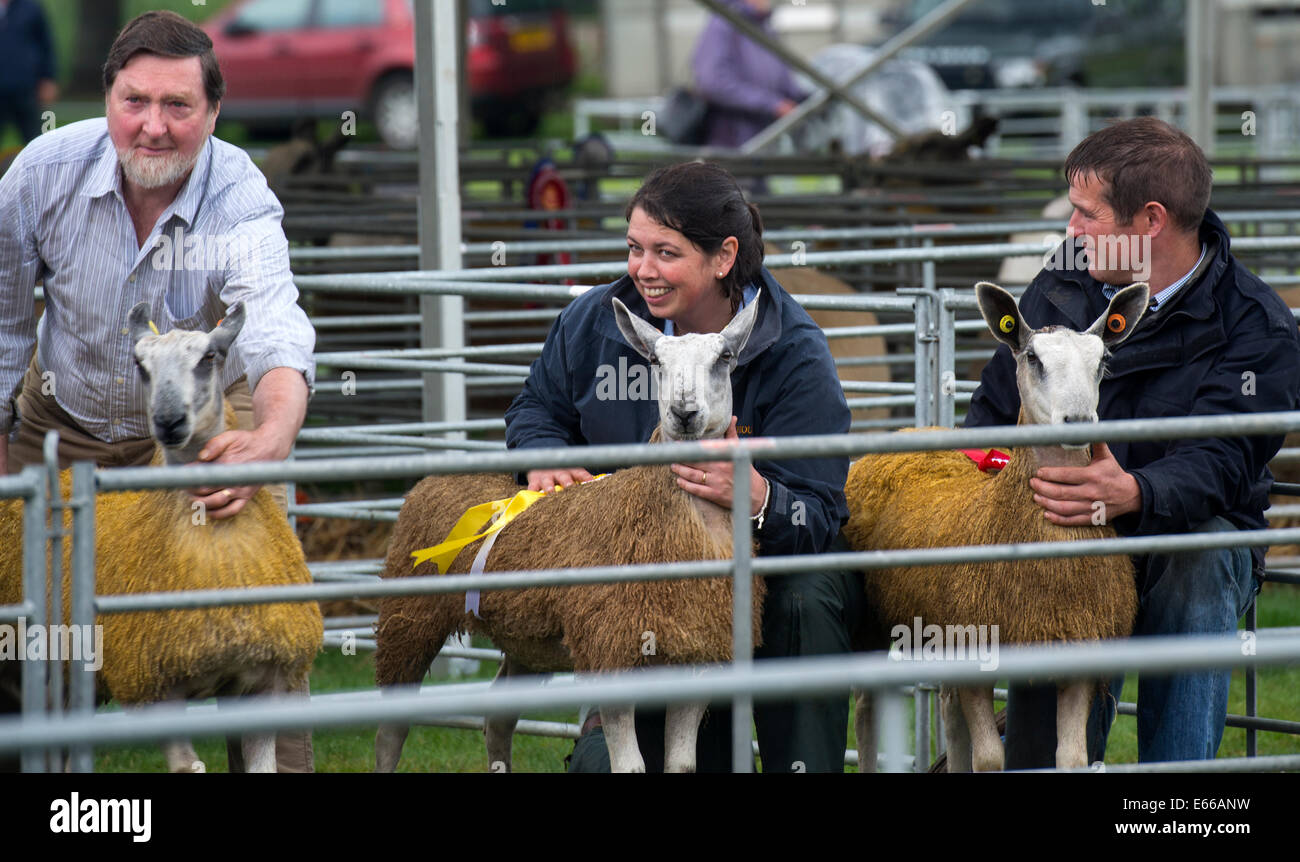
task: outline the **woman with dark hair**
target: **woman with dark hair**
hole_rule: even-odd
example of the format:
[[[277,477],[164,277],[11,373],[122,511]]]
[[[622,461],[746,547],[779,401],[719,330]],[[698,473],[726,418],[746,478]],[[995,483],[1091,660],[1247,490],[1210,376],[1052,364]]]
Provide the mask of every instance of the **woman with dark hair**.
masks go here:
[[[647,178],[627,207],[628,275],[586,292],[561,313],[520,395],[506,412],[508,445],[513,449],[646,442],[658,421],[658,407],[644,387],[618,386],[629,397],[609,398],[609,388],[596,385],[613,369],[632,369],[650,379],[643,359],[624,340],[614,321],[612,299],[617,297],[632,311],[669,334],[720,332],[741,306],[758,301],[758,317],[732,376],[734,419],[727,438],[847,432],[851,419],[827,344],[820,329],[762,266],[762,219],[728,172],[714,164],[686,163],[659,169]],[[816,553],[840,547],[839,531],[848,514],[843,494],[847,458],[762,460],[751,466],[751,503],[747,510],[763,555]],[[839,572],[783,575],[769,579],[758,658],[849,652],[853,627],[862,615],[862,586],[858,577]],[[849,706],[845,695],[824,699],[755,705],[755,717],[764,771],[842,771]],[[730,461],[671,465],[683,490],[730,509],[733,469]],[[730,770],[730,719],[725,710],[714,710],[705,718],[698,743],[699,771]],[[587,721],[573,757],[573,771],[608,771],[608,760],[597,715]],[[637,710],[637,734],[648,770],[662,769],[663,714]],[[579,468],[531,470],[527,475],[529,489],[547,491],[591,478],[587,469]]]

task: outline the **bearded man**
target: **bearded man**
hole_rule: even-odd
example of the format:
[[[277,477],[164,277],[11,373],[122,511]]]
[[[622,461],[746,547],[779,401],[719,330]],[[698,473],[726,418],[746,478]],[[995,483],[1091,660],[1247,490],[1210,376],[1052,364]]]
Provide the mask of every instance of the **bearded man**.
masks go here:
[[[314,331],[297,302],[281,220],[284,211],[245,152],[211,136],[226,87],[207,34],[174,12],[147,12],[128,23],[115,40],[103,69],[106,117],[74,123],[39,136],[21,152],[0,183],[0,475],[40,461],[43,436],[51,428],[60,431],[60,464],[89,459],[105,467],[148,464],[153,453],[143,382],[137,374],[127,318],[133,305],[146,301],[157,329],[212,329],[235,301],[244,303],[247,321],[225,364],[223,388],[240,417],[239,428],[214,437],[199,459],[223,464],[286,459],[303,421],[314,373]],[[243,509],[257,487],[232,487],[191,491],[213,519],[230,518]],[[311,771],[310,736],[298,733],[292,763],[286,766],[285,735],[280,740],[281,771]],[[44,311],[38,326],[32,288],[44,285]]]

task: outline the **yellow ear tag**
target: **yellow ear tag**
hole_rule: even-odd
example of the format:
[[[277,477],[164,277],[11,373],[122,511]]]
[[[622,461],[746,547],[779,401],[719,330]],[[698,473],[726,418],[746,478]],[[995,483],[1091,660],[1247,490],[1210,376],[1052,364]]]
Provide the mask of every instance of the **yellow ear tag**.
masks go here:
[[[155,335],[160,335],[159,331],[154,322],[151,319],[148,323],[151,330]]]
[[[999,322],[999,329],[1005,333],[1010,333],[1015,327],[1015,318],[1011,315],[1008,314],[1003,316]]]

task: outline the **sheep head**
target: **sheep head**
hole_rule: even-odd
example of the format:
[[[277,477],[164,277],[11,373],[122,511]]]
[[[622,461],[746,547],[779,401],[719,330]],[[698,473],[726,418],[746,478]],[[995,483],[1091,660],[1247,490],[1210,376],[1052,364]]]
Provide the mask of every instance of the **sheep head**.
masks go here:
[[[730,424],[732,412],[731,374],[755,323],[759,299],[757,294],[719,333],[692,333],[680,336],[666,336],[655,327],[630,312],[620,300],[613,298],[616,321],[628,344],[650,362],[657,385],[661,431],[664,441],[682,441],[723,437]]]
[[[1085,331],[1078,332],[1057,325],[1034,330],[1025,324],[1014,297],[996,284],[981,282],[975,286],[980,311],[994,336],[1011,349],[1017,368],[1016,378],[1025,422],[1029,424],[1054,424],[1096,421],[1100,385],[1108,352],[1132,334],[1147,308],[1149,289],[1146,283],[1135,283],[1117,292],[1105,312]],[[1064,448],[1086,449],[1087,443]]]
[[[128,319],[134,358],[146,390],[148,420],[151,433],[163,448],[168,463],[187,463],[210,437],[224,429],[221,371],[231,346],[245,320],[243,303],[235,303],[218,326],[209,332],[174,330],[159,335],[150,323],[150,304],[142,302],[132,308]]]

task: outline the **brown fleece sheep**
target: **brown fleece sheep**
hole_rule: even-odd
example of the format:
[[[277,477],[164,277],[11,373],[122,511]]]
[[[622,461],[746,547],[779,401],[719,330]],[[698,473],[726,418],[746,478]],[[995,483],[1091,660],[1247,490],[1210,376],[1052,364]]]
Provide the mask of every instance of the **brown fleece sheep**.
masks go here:
[[[981,473],[964,453],[947,451],[867,455],[851,466],[845,490],[851,514],[844,533],[854,550],[920,548],[1114,537],[1112,526],[1061,527],[1050,523],[1033,501],[1029,480],[1040,466],[1084,466],[1091,460],[1088,447],[1047,446],[1018,448],[1000,474]],[[1080,641],[1128,636],[1138,611],[1133,569],[1127,555],[905,567],[868,571],[865,580],[868,601],[885,631],[899,624],[911,628],[916,617],[926,626],[997,626],[998,643]],[[1147,304],[1146,285],[1133,285],[1117,294],[1106,313],[1084,334],[1053,326],[1037,331],[1027,328],[1011,295],[991,284],[976,286],[982,313],[996,336],[1012,347],[1018,366],[1022,424],[1096,420],[1097,389],[1104,350],[1118,344],[1133,331]],[[992,725],[991,684],[987,690],[958,690],[962,713],[945,697],[945,717],[950,735],[950,764],[957,769],[1001,769],[1002,748]],[[1062,738],[1058,766],[1086,764],[1083,735],[1091,692],[1063,686],[1064,701],[1058,710]],[[875,764],[869,704],[859,696],[861,764]],[[1116,333],[1103,325],[1118,314],[1128,322]]]
[[[466,611],[465,593],[387,599],[381,604],[377,633],[376,674],[378,685],[417,684],[449,635],[456,631],[486,635],[507,654],[503,674],[568,670],[580,672],[612,671],[646,665],[723,662],[732,658],[732,593],[730,577],[482,592],[478,619]],[[732,546],[730,511],[682,491],[668,464],[629,467],[604,478],[544,496],[502,529],[487,559],[485,570],[502,571],[560,567],[613,566],[731,558]],[[721,436],[731,419],[730,371],[748,336],[759,302],[752,302],[718,335],[665,336],[615,302],[616,317],[627,340],[644,354],[653,349],[661,366],[659,437],[677,440]],[[463,513],[472,506],[513,496],[521,488],[507,475],[426,477],[408,496],[396,525],[382,577],[434,574],[431,562],[412,569],[411,552],[440,543]],[[703,704],[670,707],[666,768],[694,771],[695,733]],[[630,724],[631,710],[601,709],[614,771],[644,771]],[[681,388],[697,369],[712,369],[724,389],[692,402],[699,425],[685,431],[675,425],[669,408],[686,403]],[[384,724],[376,739],[377,770],[395,769],[408,727]],[[489,758],[509,768],[513,720],[490,720],[487,727]],[[764,584],[757,576],[753,582],[752,631],[758,643]],[[468,572],[482,541],[463,547],[448,571]]]

